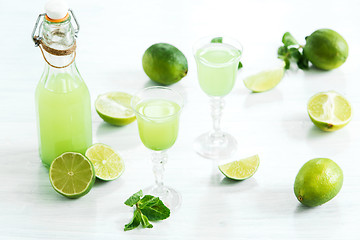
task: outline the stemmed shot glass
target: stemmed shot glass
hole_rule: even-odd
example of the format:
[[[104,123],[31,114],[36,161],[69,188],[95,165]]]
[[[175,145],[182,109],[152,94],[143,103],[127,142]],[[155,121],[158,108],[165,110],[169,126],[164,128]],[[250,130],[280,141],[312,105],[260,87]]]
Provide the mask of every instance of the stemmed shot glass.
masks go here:
[[[197,64],[198,80],[201,88],[210,98],[211,114],[213,123],[213,127],[212,131],[200,135],[194,142],[194,148],[197,153],[204,157],[212,159],[228,158],[237,150],[237,140],[231,135],[222,131],[220,127],[220,123],[223,107],[224,109],[224,96],[230,93],[234,86],[238,70],[239,63],[243,49],[241,44],[234,39],[227,37],[206,37],[197,41],[193,47],[193,53]]]
[[[168,158],[166,151],[174,144],[177,138],[179,125],[179,119],[181,111],[183,107],[183,98],[178,92],[166,87],[156,86],[143,89],[134,95],[131,101],[131,106],[136,115],[140,139],[145,146],[152,151],[151,157],[155,179],[155,185],[148,188],[144,189],[144,193],[159,197],[172,211],[181,205],[181,195],[173,189],[164,185],[163,179],[164,171],[164,166]]]

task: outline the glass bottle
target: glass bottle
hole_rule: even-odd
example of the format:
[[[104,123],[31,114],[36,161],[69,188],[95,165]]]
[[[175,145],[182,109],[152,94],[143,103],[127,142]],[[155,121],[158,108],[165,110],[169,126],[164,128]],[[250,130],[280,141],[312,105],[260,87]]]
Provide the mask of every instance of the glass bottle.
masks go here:
[[[88,89],[79,72],[76,66],[75,59],[76,51],[75,31],[71,22],[71,17],[69,12],[73,15],[70,9],[64,18],[60,19],[53,19],[45,14],[40,14],[36,25],[33,32],[33,37],[35,44],[39,46],[46,62],[44,71],[36,89],[35,98],[36,104],[40,159],[45,166],[49,167],[53,160],[58,156],[65,152],[78,152],[84,154],[86,150],[92,143],[92,132],[91,109],[90,95]],[[43,21],[40,28],[39,35],[35,36],[35,31],[41,18]]]

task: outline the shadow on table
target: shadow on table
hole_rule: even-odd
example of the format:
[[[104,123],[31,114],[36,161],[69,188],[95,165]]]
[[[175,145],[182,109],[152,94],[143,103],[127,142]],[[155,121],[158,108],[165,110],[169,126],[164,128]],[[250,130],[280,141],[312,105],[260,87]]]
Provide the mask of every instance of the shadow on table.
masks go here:
[[[339,232],[343,232],[338,230],[344,226],[344,220],[341,213],[342,213],[336,204],[332,203],[327,203],[323,205],[315,207],[307,207],[299,203],[299,204],[294,211],[294,215],[292,219],[295,232],[293,236],[298,236],[305,233],[321,233],[322,239],[342,239],[343,235],[337,236]]]
[[[240,180],[233,180],[226,177],[224,177],[219,183],[220,186],[232,186],[236,185],[239,189],[239,191],[243,191],[251,189],[257,186],[258,186],[258,184],[256,180],[256,178],[251,177],[250,179]]]
[[[311,127],[308,132],[307,137],[312,138],[321,138],[332,134],[332,132],[326,132],[321,130],[317,127],[315,125]]]
[[[304,71],[303,70],[304,78],[301,80],[304,81],[304,86],[307,87],[307,84],[310,89],[312,89],[314,82],[322,82],[325,87],[323,91],[331,90],[335,90],[340,93],[345,93],[347,89],[347,82],[349,78],[348,78],[346,74],[343,70],[344,69],[340,68],[329,71],[316,68],[312,65],[308,70]],[[330,85],[332,89],[327,89]]]
[[[321,130],[315,126],[313,126],[308,130],[306,138],[306,142],[311,149],[318,154],[330,156],[335,155],[340,152],[342,152],[349,147],[351,142],[349,132],[345,129],[341,129],[335,132],[326,132]]]
[[[295,210],[295,214],[302,214],[308,212],[309,212],[314,209],[314,208],[306,206],[300,203],[299,203],[296,209]]]
[[[267,104],[277,102],[282,102],[283,98],[282,92],[278,89],[275,88],[266,92],[260,93],[251,93],[246,96],[244,103],[244,107],[247,108],[254,107],[252,106]]]

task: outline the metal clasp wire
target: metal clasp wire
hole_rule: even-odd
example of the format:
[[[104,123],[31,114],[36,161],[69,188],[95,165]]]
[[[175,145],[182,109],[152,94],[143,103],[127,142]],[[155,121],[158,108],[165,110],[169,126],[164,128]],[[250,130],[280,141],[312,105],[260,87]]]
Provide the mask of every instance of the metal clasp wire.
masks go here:
[[[41,32],[41,25],[43,24],[43,20],[39,25],[40,20],[47,14],[43,13],[41,15],[40,13],[36,21],[34,28],[32,32],[32,36],[31,37],[35,44],[35,48],[39,46],[42,39]],[[70,8],[69,11],[72,17],[73,20],[74,18],[75,25],[74,29],[75,37],[77,37],[80,29],[80,26],[72,10]]]
[[[75,37],[78,37],[78,33],[80,29],[80,26],[72,10],[73,9],[69,9],[69,11],[72,17],[73,20],[74,18],[75,25],[74,27]]]
[[[35,46],[36,47],[38,47],[42,39],[42,36],[40,36],[41,32],[40,30],[41,28],[41,24],[42,26],[43,22],[42,20],[40,24],[39,25],[40,20],[44,15],[45,17],[45,13],[42,13],[41,15],[40,13],[36,21],[34,28],[32,32],[32,37],[31,35],[33,42],[34,40]],[[37,33],[36,35],[36,31],[38,29]]]

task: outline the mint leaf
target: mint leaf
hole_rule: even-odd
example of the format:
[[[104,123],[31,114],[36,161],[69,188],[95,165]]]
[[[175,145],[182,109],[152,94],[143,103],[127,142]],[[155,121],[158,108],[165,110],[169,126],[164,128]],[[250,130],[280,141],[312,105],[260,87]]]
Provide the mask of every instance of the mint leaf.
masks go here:
[[[289,50],[289,54],[291,58],[295,60],[296,62],[300,60],[299,59],[303,56],[302,55],[299,50],[298,48],[290,48]]]
[[[123,203],[131,207],[135,205],[136,209],[135,209],[133,218],[130,223],[125,225],[124,230],[125,231],[131,230],[137,227],[141,224],[145,228],[151,228],[154,226],[148,221],[156,221],[165,219],[170,216],[170,211],[163,203],[159,198],[160,197],[156,197],[149,195],[145,195],[143,198],[143,193],[141,189],[140,191],[134,194],[128,199]]]
[[[128,224],[125,225],[124,230],[125,231],[131,230],[139,226],[142,220],[141,215],[142,215],[140,211],[136,209],[134,212],[134,215],[132,221]]]
[[[124,202],[124,204],[131,207],[137,203],[143,195],[143,193],[141,189],[139,192],[138,190],[138,192],[134,194]]]
[[[243,67],[243,65],[239,60],[238,69],[239,69]]]
[[[285,63],[285,67],[283,68],[287,69],[290,69],[290,60],[288,58],[284,58],[286,59],[283,59]]]
[[[302,54],[300,58],[298,59],[297,64],[300,69],[308,69],[309,67],[309,60],[305,57],[306,56]]]
[[[283,35],[282,40],[282,41],[286,47],[294,45],[299,45],[295,38],[288,32],[287,32]]]
[[[141,223],[144,228],[153,228],[153,225],[149,223],[149,221],[147,217],[143,214],[139,213],[141,214]]]
[[[222,39],[224,38],[221,37],[215,37],[217,38],[213,38],[211,41],[211,43],[222,43]]]
[[[166,207],[160,199],[157,202],[151,205],[152,204],[147,204],[147,207],[141,209],[141,212],[151,221],[156,221],[165,219],[169,217],[170,216],[170,212],[169,208]]]
[[[141,209],[147,208],[152,206],[156,204],[160,201],[159,197],[155,197],[150,195],[145,195],[138,203],[138,207]]]
[[[278,54],[279,58],[281,56],[286,56],[288,53],[288,48],[286,46],[282,46],[278,48]]]

